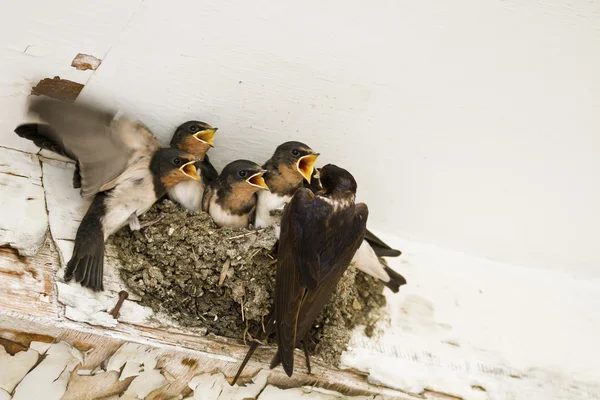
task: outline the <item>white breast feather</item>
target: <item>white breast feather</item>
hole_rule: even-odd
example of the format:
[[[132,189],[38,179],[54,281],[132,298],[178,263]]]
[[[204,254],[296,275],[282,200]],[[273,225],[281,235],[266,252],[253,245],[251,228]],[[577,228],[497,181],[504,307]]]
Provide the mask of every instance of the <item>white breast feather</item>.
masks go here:
[[[258,197],[255,220],[255,227],[260,228],[277,225],[280,223],[279,217],[269,215],[272,210],[282,209],[291,199],[291,196],[280,196],[268,191],[258,191]]]
[[[210,199],[209,208],[209,213],[213,219],[216,224],[220,227],[241,228],[246,228],[248,225],[248,214],[242,215],[234,215],[223,209],[216,201],[216,196],[214,196]]]
[[[193,180],[187,180],[176,185],[175,187],[168,191],[169,198],[179,204],[187,210],[192,211],[200,211],[201,209],[204,188],[204,184],[201,182]]]
[[[102,223],[105,239],[114,233],[126,224],[130,215],[135,212],[138,216],[147,211],[155,202],[156,198],[152,176],[149,170],[149,159],[141,161],[120,176],[114,189],[110,191],[105,205],[107,212],[102,219]]]
[[[361,245],[355,254],[351,262],[351,265],[364,272],[385,282],[390,280],[389,276],[380,262],[374,251],[365,239],[364,239]]]

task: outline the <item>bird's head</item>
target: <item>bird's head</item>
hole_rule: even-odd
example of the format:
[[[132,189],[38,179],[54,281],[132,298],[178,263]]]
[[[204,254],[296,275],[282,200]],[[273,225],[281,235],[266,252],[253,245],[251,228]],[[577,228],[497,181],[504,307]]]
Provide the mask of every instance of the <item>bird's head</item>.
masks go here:
[[[325,195],[332,198],[343,199],[354,199],[357,189],[357,184],[353,176],[348,171],[333,164],[328,164],[318,170],[317,173]]]
[[[179,149],[163,148],[157,151],[152,158],[150,165],[150,169],[155,176],[158,177],[166,189],[170,189],[179,183],[188,180],[200,180],[200,178],[194,164],[198,159],[192,155]]]
[[[215,134],[218,128],[214,128],[206,123],[199,121],[188,121],[178,127],[175,132],[170,143],[171,148],[178,148],[191,154],[198,159],[202,160],[210,147],[214,147],[213,143]]]
[[[282,175],[293,184],[300,184],[303,179],[310,183],[314,168],[314,165],[320,153],[317,153],[304,143],[293,141],[289,141],[278,146],[268,163],[276,166]]]
[[[227,186],[231,187],[234,192],[239,191],[251,192],[253,193],[259,190],[267,190],[269,189],[264,180],[263,175],[266,171],[261,168],[258,164],[248,160],[237,160],[228,164],[222,171],[219,178],[221,182]]]

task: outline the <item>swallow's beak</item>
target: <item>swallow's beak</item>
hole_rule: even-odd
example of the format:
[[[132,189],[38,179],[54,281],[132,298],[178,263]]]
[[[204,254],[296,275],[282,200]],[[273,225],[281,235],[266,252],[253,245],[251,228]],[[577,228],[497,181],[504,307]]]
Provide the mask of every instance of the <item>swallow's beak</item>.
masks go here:
[[[309,183],[311,182],[311,178],[316,160],[320,154],[318,153],[314,153],[303,156],[299,159],[296,166],[299,173],[303,176],[305,180]]]
[[[201,131],[200,131],[193,135],[196,139],[203,142],[208,144],[210,147],[214,147],[213,142],[215,134],[218,129],[219,128],[210,128],[212,129],[208,129]]]
[[[263,176],[266,171],[267,170],[261,170],[246,180],[247,183],[257,188],[269,190],[268,186],[267,186]]]
[[[200,180],[197,171],[195,167],[195,161],[191,161],[183,165],[180,169],[181,172],[188,177],[198,181]]]

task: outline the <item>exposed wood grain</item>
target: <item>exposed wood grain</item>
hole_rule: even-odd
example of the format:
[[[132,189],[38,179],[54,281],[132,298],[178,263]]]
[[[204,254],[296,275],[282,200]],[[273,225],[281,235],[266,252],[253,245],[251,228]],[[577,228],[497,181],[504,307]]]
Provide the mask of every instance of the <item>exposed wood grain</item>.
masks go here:
[[[75,101],[84,86],[83,84],[60,78],[58,75],[53,78],[46,78],[39,81],[37,85],[32,88],[31,93],[35,95],[43,95],[65,101]]]
[[[16,311],[24,314],[45,315],[56,315],[58,311],[58,306],[54,289],[53,279],[57,256],[50,239],[46,238],[40,252],[33,257],[27,258],[19,256],[16,250],[9,248],[0,248],[0,280],[3,290],[0,300],[0,308]]]
[[[232,376],[248,348],[232,341],[212,339],[186,334],[120,324],[117,329],[93,328],[82,324],[49,318],[25,316],[3,310],[0,313],[0,337],[14,338],[17,330],[24,337],[40,333],[67,343],[85,353],[84,363],[77,369],[87,372],[98,367],[126,342],[143,343],[156,352],[158,362],[155,368],[176,379],[148,397],[155,400],[168,398],[189,392],[187,384],[196,375],[221,371],[227,376]],[[313,375],[307,375],[305,369],[299,368],[291,379],[278,369],[269,372],[268,383],[281,387],[316,386],[338,391],[348,395],[385,394],[395,398],[410,399],[411,397],[397,391],[372,385],[359,375],[347,372],[328,369],[317,363],[313,368]],[[268,369],[268,363],[271,350],[266,348],[249,366],[247,376],[254,376],[261,368]],[[82,387],[84,380],[78,381],[78,387]],[[68,396],[76,396],[79,392],[72,392]],[[104,388],[102,393],[107,393],[112,390]],[[106,382],[112,381],[107,376]],[[89,382],[96,381],[90,377]]]

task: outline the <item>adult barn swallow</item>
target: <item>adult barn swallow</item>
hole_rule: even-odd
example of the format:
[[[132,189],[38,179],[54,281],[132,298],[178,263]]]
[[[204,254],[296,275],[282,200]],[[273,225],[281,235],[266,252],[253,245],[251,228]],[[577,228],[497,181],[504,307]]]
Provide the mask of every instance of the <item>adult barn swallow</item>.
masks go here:
[[[203,211],[208,212],[219,227],[245,228],[254,221],[257,199],[256,192],[269,191],[262,174],[266,172],[256,163],[246,160],[238,160],[230,163],[225,167],[217,179],[208,185],[205,191],[203,201]]]
[[[94,290],[103,290],[104,243],[108,237],[128,223],[132,229],[140,229],[138,217],[150,208],[157,199],[165,195],[168,189],[184,181],[198,178],[193,156],[178,149],[162,148],[154,135],[142,123],[123,117],[114,120],[114,114],[88,105],[67,103],[40,97],[29,104],[29,111],[39,116],[48,125],[41,125],[40,131],[60,147],[63,154],[72,155],[80,167],[81,179],[81,196],[86,197],[95,196],[77,231],[73,254],[67,265],[64,280],[68,281],[72,279]],[[23,130],[22,125],[15,130]]]
[[[270,159],[262,167],[267,171],[264,176],[266,182],[269,190],[258,193],[255,227],[260,228],[279,224],[279,219],[275,216],[271,215],[271,211],[283,208],[290,200],[297,190],[301,188],[304,180],[310,182],[316,160],[319,154],[314,152],[310,147],[303,143],[294,141],[290,141],[279,145]]]
[[[170,147],[177,148],[190,154],[199,160],[195,165],[202,181],[189,180],[181,183],[168,191],[169,197],[190,211],[200,211],[202,196],[206,185],[218,177],[218,173],[209,160],[207,153],[208,149],[213,146],[214,135],[217,129],[201,121],[188,121],[177,128],[170,143]],[[15,132],[20,136],[34,142],[38,147],[51,151],[75,161],[75,169],[73,179],[73,188],[81,188],[80,167],[75,155],[54,140],[51,131],[51,127],[43,124],[32,123],[30,124],[23,124],[16,128]]]
[[[190,211],[200,211],[202,208],[202,200],[203,194],[207,185],[218,177],[218,173],[209,160],[207,152],[213,145],[214,136],[218,128],[214,128],[206,123],[199,121],[188,121],[177,128],[170,143],[171,148],[178,148],[191,154],[199,160],[195,166],[199,172],[200,181],[190,180],[180,183],[168,191],[169,198],[179,204],[184,208]]]
[[[364,272],[382,281],[383,284],[395,293],[399,292],[399,287],[407,283],[406,279],[401,275],[389,267],[383,257],[397,257],[401,255],[401,251],[392,248],[367,229],[364,240],[352,260],[351,265]],[[310,182],[304,182],[304,187],[308,188],[315,193],[319,192],[322,188],[319,179],[319,170],[317,167],[313,173],[312,178]]]
[[[350,172],[329,163],[321,171],[321,182],[324,190],[316,194],[306,188],[299,189],[286,207],[282,219],[278,255],[274,309],[266,329],[275,331],[278,350],[271,363],[271,369],[281,363],[287,375],[292,376],[294,363],[293,352],[299,342],[304,341],[308,365],[308,352],[306,346],[306,337],[318,315],[325,306],[364,238],[369,208],[363,203],[355,204],[356,182]],[[249,357],[258,345],[253,344],[232,383],[238,378]]]

